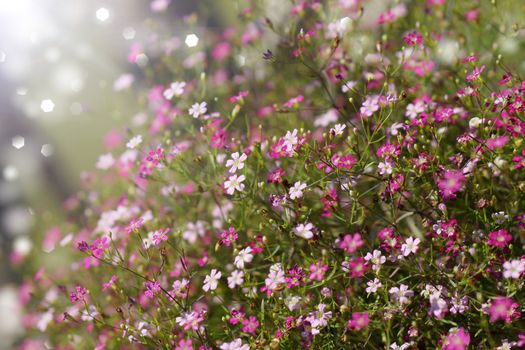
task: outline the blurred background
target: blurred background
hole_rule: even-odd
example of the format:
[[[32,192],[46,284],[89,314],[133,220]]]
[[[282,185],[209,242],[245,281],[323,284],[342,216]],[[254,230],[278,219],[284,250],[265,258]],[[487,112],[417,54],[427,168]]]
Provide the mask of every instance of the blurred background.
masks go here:
[[[19,257],[31,252],[35,236],[41,241],[48,231],[41,223],[47,219],[56,222],[63,214],[62,202],[78,189],[82,171],[94,169],[98,157],[116,144],[130,121],[143,119],[135,88],[140,85],[140,67],[148,64],[149,57],[139,52],[138,42],[158,41],[156,35],[163,35],[163,53],[176,49],[187,34],[167,25],[174,19],[187,17],[199,6],[197,2],[161,0],[0,0],[0,349],[9,349],[14,340],[23,330],[17,289],[22,277],[14,272],[13,266],[18,264]],[[224,9],[215,9],[213,4],[204,11],[217,11],[217,18],[232,16]]]

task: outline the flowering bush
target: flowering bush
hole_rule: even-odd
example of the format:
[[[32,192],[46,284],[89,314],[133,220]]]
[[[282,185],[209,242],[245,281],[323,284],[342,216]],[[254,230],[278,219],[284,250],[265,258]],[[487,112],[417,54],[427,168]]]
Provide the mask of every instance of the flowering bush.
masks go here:
[[[55,349],[254,349],[306,347],[316,349],[427,349],[507,348],[524,346],[525,204],[525,83],[518,77],[512,56],[506,61],[497,44],[487,51],[485,40],[496,40],[499,31],[489,29],[507,8],[487,2],[474,3],[433,0],[397,3],[370,19],[365,2],[353,0],[325,1],[296,1],[281,19],[267,19],[259,6],[246,7],[240,14],[240,26],[219,31],[199,30],[183,48],[171,38],[134,45],[129,58],[133,64],[141,53],[148,54],[146,112],[133,119],[125,147],[101,156],[95,172],[83,177],[84,190],[66,203],[69,211],[78,213],[78,219],[64,224],[64,231],[75,233],[64,237],[54,229],[49,239],[77,249],[73,262],[53,271],[42,269],[21,287],[27,310],[28,338],[21,347],[37,347],[42,338]],[[511,29],[523,38],[523,29]]]

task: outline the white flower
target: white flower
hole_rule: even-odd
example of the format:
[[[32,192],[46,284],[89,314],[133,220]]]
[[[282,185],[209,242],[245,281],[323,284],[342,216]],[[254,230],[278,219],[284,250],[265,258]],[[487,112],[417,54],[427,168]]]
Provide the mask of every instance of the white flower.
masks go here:
[[[100,156],[96,165],[97,168],[102,170],[106,170],[113,166],[115,163],[115,161],[111,153],[109,153]]]
[[[514,260],[510,261],[506,261],[503,265],[504,269],[503,275],[506,279],[507,278],[519,279],[521,275],[525,270],[525,260]]]
[[[305,223],[307,224],[300,224],[296,226],[293,230],[293,231],[296,235],[305,239],[309,239],[313,238],[314,234],[313,232],[314,228],[313,224],[309,223]]]
[[[302,300],[303,299],[299,296],[288,296],[285,301],[286,305],[290,311],[294,311],[294,310],[299,308],[300,307],[300,303]]]
[[[327,39],[333,39],[337,37],[343,37],[343,36],[348,30],[352,23],[352,19],[348,17],[344,17],[339,20],[337,20],[334,22],[328,24],[326,29],[326,33],[325,35]]]
[[[383,286],[379,279],[375,278],[374,279],[373,281],[368,281],[367,284],[366,292],[369,293],[376,293],[378,289],[382,287]]]
[[[231,342],[221,344],[220,349],[223,350],[250,350],[249,345],[245,344],[243,344],[241,339],[239,338],[236,339]]]
[[[197,103],[193,104],[189,110],[189,114],[193,116],[193,118],[197,118],[202,115],[204,115],[207,111],[207,107],[206,109],[207,103],[205,102],[200,102],[202,103]]]
[[[297,198],[301,198],[303,194],[303,190],[308,186],[304,183],[300,183],[302,182],[298,181],[289,189],[289,193],[290,199],[292,199],[293,200]]]
[[[130,139],[126,145],[127,148],[132,149],[133,149],[142,143],[143,140],[141,135],[137,135]]]
[[[420,239],[418,238],[414,239],[413,237],[409,237],[409,239],[408,237],[403,245],[402,243],[401,251],[405,257],[413,253],[415,254],[417,252],[419,243],[420,243]]]
[[[368,252],[365,257],[364,259],[372,264],[372,269],[377,272],[380,268],[380,266],[386,262],[386,257],[382,255],[381,251],[379,250],[374,250],[373,253]]]
[[[179,96],[183,94],[186,83],[184,82],[180,82],[176,81],[176,82],[171,83],[170,87],[163,92],[164,97],[168,100],[170,100],[175,96]]]
[[[270,267],[268,276],[265,280],[265,285],[268,290],[273,290],[278,288],[280,284],[285,282],[285,272],[284,272],[280,263],[276,263]]]
[[[408,286],[402,284],[398,287],[393,287],[389,289],[389,293],[391,294],[393,298],[401,304],[406,304],[408,303],[408,299],[413,296],[413,291],[408,289]]]
[[[297,129],[294,129],[293,132],[287,131],[286,135],[283,138],[283,143],[286,148],[286,151],[289,152],[293,151],[294,147],[298,144],[298,140],[297,133],[298,133]]]
[[[233,289],[237,286],[241,286],[244,282],[244,272],[239,270],[233,270],[231,274],[227,279],[228,283],[228,288]]]
[[[244,168],[244,162],[247,158],[247,156],[244,152],[240,156],[238,152],[236,152],[231,155],[231,159],[227,160],[226,165],[226,167],[230,167],[229,172],[231,173],[235,173],[239,168],[239,170]]]
[[[233,195],[235,191],[237,191],[242,192],[245,186],[241,183],[246,179],[244,175],[239,176],[235,175],[232,176],[231,176],[224,182],[224,186],[228,195]]]
[[[237,256],[235,258],[234,263],[238,269],[244,269],[245,265],[245,263],[250,263],[253,259],[252,251],[253,251],[251,247],[247,247],[239,252]]]
[[[342,135],[344,130],[346,127],[346,125],[344,124],[337,124],[334,126],[335,127],[330,129],[330,132],[337,136]]]
[[[353,89],[357,84],[357,82],[353,81],[347,81],[341,88],[342,92],[345,93]]]
[[[207,291],[216,289],[218,285],[218,282],[222,275],[221,272],[216,270],[217,269],[212,269],[209,275],[206,276],[204,281],[203,290],[207,292]]]
[[[360,114],[364,117],[368,117],[372,116],[374,112],[376,112],[379,108],[379,104],[376,98],[372,98],[368,97],[362,104],[360,108]]]
[[[411,103],[407,105],[405,116],[410,117],[408,118],[413,119],[415,118],[421,113],[425,111],[425,107],[422,101],[419,101],[414,104]]]
[[[383,162],[378,163],[379,173],[381,175],[389,174],[388,175],[392,174],[393,170],[393,164],[387,161]]]

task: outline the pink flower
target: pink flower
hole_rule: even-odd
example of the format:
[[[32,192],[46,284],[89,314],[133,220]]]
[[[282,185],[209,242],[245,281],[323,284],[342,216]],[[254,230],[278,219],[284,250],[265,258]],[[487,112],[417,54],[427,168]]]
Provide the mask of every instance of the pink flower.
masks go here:
[[[457,170],[450,169],[445,171],[442,177],[437,181],[437,185],[443,198],[446,199],[455,198],[457,193],[463,186],[465,181],[465,177],[461,171]]]
[[[179,342],[177,347],[175,347],[175,350],[193,350],[192,340],[190,339],[181,339]]]
[[[229,102],[232,103],[242,102],[244,97],[248,96],[249,92],[247,91],[240,91],[237,95],[230,97]]]
[[[347,328],[354,330],[359,330],[365,328],[369,323],[369,316],[367,312],[356,312],[352,313],[352,319],[348,321],[347,326]]]
[[[97,239],[96,239],[91,247],[91,250],[94,256],[98,258],[101,258],[104,252],[109,246],[109,238],[106,236],[101,237],[103,238]]]
[[[324,277],[324,275],[328,269],[328,266],[324,264],[323,265],[321,261],[319,261],[315,264],[311,264],[309,269],[310,271],[309,280],[314,280],[321,281]]]
[[[484,71],[485,67],[485,66],[480,67],[482,68],[475,67],[472,72],[468,75],[467,76],[467,81],[470,82],[477,79],[481,74]]]
[[[71,302],[73,302],[84,301],[87,293],[87,289],[80,286],[75,287],[75,291],[70,293],[70,298]]]
[[[130,234],[135,231],[136,231],[143,225],[144,221],[144,219],[143,218],[139,218],[131,221],[125,229],[126,233]]]
[[[490,316],[490,322],[494,323],[500,319],[505,321],[507,323],[511,322],[513,316],[519,316],[519,311],[515,310],[518,308],[518,304],[513,301],[513,299],[505,297],[497,297],[492,300],[488,311]]]
[[[248,333],[253,334],[259,325],[259,323],[256,317],[255,316],[251,316],[247,319],[243,319],[242,323],[243,326],[242,331]]]
[[[365,260],[361,257],[357,258],[355,258],[349,261],[348,268],[349,266],[350,272],[350,277],[354,278],[356,277],[360,277],[364,276],[364,274],[368,266],[365,264]]]
[[[407,45],[412,46],[414,46],[423,42],[423,38],[421,34],[416,31],[414,31],[407,34],[403,37],[403,39]]]
[[[348,234],[344,236],[342,241],[340,242],[339,243],[339,248],[344,250],[344,251],[348,253],[352,253],[356,251],[357,249],[363,245],[363,241],[359,233],[356,233],[352,235]]]
[[[221,237],[220,244],[225,244],[223,245],[229,246],[238,238],[238,234],[235,231],[234,227],[230,227],[229,229],[222,232],[220,236]]]
[[[299,95],[293,98],[292,98],[283,104],[283,107],[292,108],[298,108],[300,101],[301,103],[304,99],[304,97],[303,95]]]
[[[500,230],[490,232],[488,236],[488,245],[493,246],[500,248],[505,248],[510,241],[512,240],[512,236],[504,229],[500,229]]]
[[[107,290],[108,289],[116,282],[118,276],[112,275],[110,279],[107,283],[103,283],[103,291]]]
[[[491,150],[502,148],[506,145],[509,139],[508,136],[500,136],[498,137],[493,137],[488,139],[486,145],[487,143],[487,147]]]
[[[470,336],[468,332],[466,332],[464,328],[451,328],[443,344],[443,350],[463,350],[467,349],[467,348],[470,343]]]
[[[163,229],[165,230],[160,229],[154,232],[152,236],[152,240],[153,242],[156,246],[160,245],[162,241],[167,241],[168,237],[167,234],[170,230],[169,228]]]
[[[145,285],[146,286],[146,290],[144,293],[144,295],[148,298],[154,298],[155,293],[159,292],[161,290],[160,283],[157,281],[153,281],[155,282],[146,282]]]

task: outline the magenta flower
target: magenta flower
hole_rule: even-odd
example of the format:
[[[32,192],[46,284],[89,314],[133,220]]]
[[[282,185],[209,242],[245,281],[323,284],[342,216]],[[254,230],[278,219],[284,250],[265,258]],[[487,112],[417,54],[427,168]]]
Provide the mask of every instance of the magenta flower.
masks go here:
[[[222,232],[220,236],[221,237],[220,244],[225,244],[223,245],[229,246],[238,238],[238,234],[235,231],[234,227],[229,227],[229,229]]]
[[[143,225],[144,221],[144,219],[142,218],[138,218],[133,220],[132,220],[125,229],[126,233],[130,234],[135,231],[136,231]]]
[[[73,302],[84,301],[87,293],[87,289],[80,286],[75,287],[75,291],[70,293],[70,298],[71,302]]]
[[[109,246],[110,239],[106,236],[103,236],[103,237],[94,241],[92,247],[91,245],[91,250],[94,256],[98,258],[101,258],[104,252]]]
[[[367,312],[356,312],[352,313],[352,319],[348,321],[347,326],[347,328],[354,330],[359,330],[365,328],[369,323],[369,316]]]
[[[517,309],[519,305],[513,301],[513,299],[506,297],[497,297],[492,300],[488,311],[490,316],[490,322],[494,323],[500,319],[509,324],[512,320],[513,316],[519,316],[519,312]]]
[[[512,239],[512,236],[505,229],[501,229],[499,230],[490,232],[488,236],[488,245],[493,246],[500,248],[505,248]]]
[[[364,276],[364,274],[368,266],[365,264],[365,260],[361,257],[357,258],[355,258],[349,261],[348,268],[349,266],[350,272],[350,277],[354,278],[356,277],[360,277]]]
[[[145,284],[146,290],[144,293],[144,295],[148,298],[154,298],[155,293],[159,292],[161,290],[160,283],[157,281],[153,281],[155,282],[146,282]]]
[[[348,253],[352,253],[354,252],[365,243],[362,241],[360,233],[356,233],[352,235],[350,234],[346,234],[341,242],[339,242],[339,248],[344,250],[344,251]]]
[[[477,67],[475,67],[472,72],[468,75],[467,76],[467,81],[470,82],[477,79],[485,69],[485,66],[483,66],[479,68]]]
[[[248,318],[243,320],[242,323],[243,326],[242,331],[248,333],[253,334],[259,325],[259,323],[256,317],[255,316],[251,316]]]
[[[452,328],[449,332],[443,344],[443,350],[463,350],[467,349],[467,348],[470,343],[470,336],[468,332],[466,332],[464,328]]]
[[[414,46],[423,42],[423,36],[419,33],[416,31],[412,31],[404,36],[403,39],[407,45],[412,46]]]
[[[315,280],[320,281],[323,279],[324,275],[328,269],[328,266],[324,264],[323,265],[321,261],[319,261],[315,264],[311,264],[309,269],[310,271],[309,280]]]
[[[445,171],[442,177],[438,180],[437,185],[440,191],[440,192],[444,199],[448,199],[455,198],[458,191],[460,191],[465,181],[465,177],[461,171],[457,170],[450,169]]]

